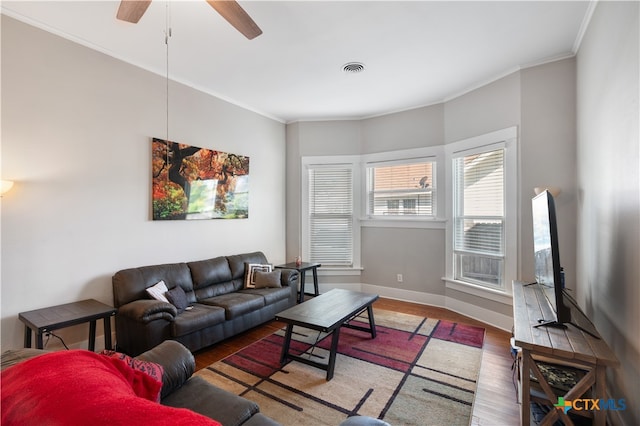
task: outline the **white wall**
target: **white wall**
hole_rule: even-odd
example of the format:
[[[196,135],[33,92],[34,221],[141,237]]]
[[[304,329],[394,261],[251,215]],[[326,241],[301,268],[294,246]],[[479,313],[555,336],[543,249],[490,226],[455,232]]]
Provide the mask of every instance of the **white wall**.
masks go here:
[[[578,233],[577,286],[579,301],[606,341],[612,347],[621,363],[620,368],[609,374],[609,393],[613,399],[625,398],[627,410],[609,414],[615,418],[615,424],[623,421],[614,417],[618,413],[627,425],[640,425],[640,263],[640,140],[639,121],[640,37],[639,26],[640,4],[636,2],[599,2],[595,10],[577,56],[578,199]]]
[[[575,248],[576,234],[576,207],[577,199],[576,176],[576,126],[575,59],[571,58],[521,70],[521,113],[520,178],[521,198],[520,203],[521,279],[530,282],[535,280],[534,265],[531,199],[535,194],[534,187],[555,187],[562,190],[555,200],[560,246],[560,260],[565,272],[566,287],[575,291],[576,273],[576,252]]]
[[[494,131],[520,125],[520,72],[515,72],[498,80],[451,100],[445,102],[444,117],[444,143],[450,143],[474,137]]]
[[[417,148],[442,145],[444,138],[444,103],[425,107],[368,119],[362,121],[362,154],[366,154],[396,150]]]
[[[278,263],[285,261],[285,129],[284,125],[179,84],[171,83],[169,139],[197,146],[250,156],[250,197],[249,218],[240,220],[176,221],[152,221],[150,209],[151,167],[151,137],[166,137],[166,102],[165,79],[2,15],[2,178],[16,180],[16,186],[2,198],[1,308],[2,349],[21,347],[23,328],[17,317],[19,312],[89,298],[112,304],[111,276],[120,269],[159,263],[195,260],[256,250],[264,251],[270,261]],[[78,326],[58,333],[70,344],[85,339],[88,326]]]

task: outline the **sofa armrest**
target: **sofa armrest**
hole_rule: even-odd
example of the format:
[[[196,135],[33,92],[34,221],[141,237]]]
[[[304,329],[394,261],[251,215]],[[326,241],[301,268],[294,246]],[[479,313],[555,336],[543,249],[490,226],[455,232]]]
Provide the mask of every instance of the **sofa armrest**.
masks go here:
[[[161,365],[164,369],[163,376],[163,384],[161,392],[161,398],[164,398],[179,388],[191,377],[195,370],[195,360],[191,352],[179,342],[171,340],[166,340],[157,346],[137,356],[136,359],[153,362]]]
[[[117,315],[125,316],[139,322],[147,323],[157,319],[164,319],[170,321],[174,321],[178,313],[174,305],[161,301],[149,299],[140,299],[121,306],[118,310]]]
[[[281,286],[289,286],[293,287],[297,289],[298,285],[299,273],[297,270],[291,269],[281,269]]]
[[[21,362],[43,354],[50,353],[51,351],[39,349],[31,348],[23,348],[21,349],[11,349],[6,351],[2,353],[1,358],[1,370],[5,369]]]

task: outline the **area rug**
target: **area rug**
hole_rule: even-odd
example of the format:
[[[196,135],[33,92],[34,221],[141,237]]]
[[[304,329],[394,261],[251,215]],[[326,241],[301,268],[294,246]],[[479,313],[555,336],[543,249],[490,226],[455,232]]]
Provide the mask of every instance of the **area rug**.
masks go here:
[[[280,358],[284,333],[283,329],[196,373],[214,385],[258,403],[261,412],[286,426],[302,425],[337,426],[351,415],[364,415],[381,419],[394,426],[409,425],[469,425],[477,380],[481,363],[484,328],[389,311],[374,309],[377,334],[374,340],[369,333],[346,328],[341,328],[333,380],[326,381],[326,371],[295,361],[289,361],[281,367]],[[323,363],[327,362],[331,336],[297,326],[293,330],[292,350]],[[354,325],[369,326],[365,311],[364,315],[353,320]]]

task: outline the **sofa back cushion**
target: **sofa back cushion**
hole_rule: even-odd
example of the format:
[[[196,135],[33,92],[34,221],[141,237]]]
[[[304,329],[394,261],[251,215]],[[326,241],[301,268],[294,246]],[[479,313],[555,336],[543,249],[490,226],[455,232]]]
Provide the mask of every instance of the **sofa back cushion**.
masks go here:
[[[206,260],[197,261],[186,263],[191,271],[196,300],[201,300],[220,295],[231,293],[243,289],[244,285],[245,263],[267,263],[265,255],[261,252],[252,252],[252,253],[233,255],[225,257],[218,257]]]
[[[241,289],[244,282],[245,270],[245,264],[267,264],[268,262],[265,255],[261,252],[254,252],[250,253],[229,256],[227,257],[231,271],[233,280],[240,280],[241,284]]]
[[[116,308],[135,300],[151,298],[146,293],[146,289],[154,285],[160,281],[163,280],[170,290],[178,285],[186,292],[187,300],[191,303],[195,301],[195,296],[193,293],[193,284],[190,270],[186,263],[175,263],[173,264],[167,264],[141,267],[122,270],[117,272],[112,278],[114,298],[114,304]]]
[[[229,293],[236,290],[233,285],[231,271],[226,257],[223,256],[205,260],[190,262],[187,264],[191,271],[195,294],[197,300],[201,300],[207,298]]]

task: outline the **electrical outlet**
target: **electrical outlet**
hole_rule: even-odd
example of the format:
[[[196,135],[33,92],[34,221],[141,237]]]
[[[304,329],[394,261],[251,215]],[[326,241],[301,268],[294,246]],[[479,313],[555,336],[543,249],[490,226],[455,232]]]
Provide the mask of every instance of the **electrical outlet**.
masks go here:
[[[397,274],[397,282],[403,282],[403,275],[401,274]]]

